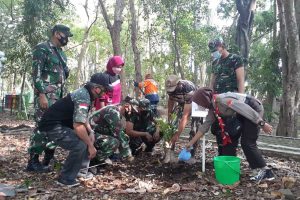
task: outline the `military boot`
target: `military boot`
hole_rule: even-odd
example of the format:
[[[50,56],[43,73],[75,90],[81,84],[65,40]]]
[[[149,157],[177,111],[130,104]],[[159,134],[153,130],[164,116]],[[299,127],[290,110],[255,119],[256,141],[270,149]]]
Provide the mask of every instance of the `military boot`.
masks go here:
[[[32,172],[43,173],[49,172],[49,168],[42,165],[39,161],[39,155],[37,154],[31,153],[30,156],[27,167],[26,166],[26,171]]]
[[[48,166],[50,162],[54,157],[55,149],[50,149],[46,148],[45,151],[44,160],[43,158],[42,165],[44,166]]]

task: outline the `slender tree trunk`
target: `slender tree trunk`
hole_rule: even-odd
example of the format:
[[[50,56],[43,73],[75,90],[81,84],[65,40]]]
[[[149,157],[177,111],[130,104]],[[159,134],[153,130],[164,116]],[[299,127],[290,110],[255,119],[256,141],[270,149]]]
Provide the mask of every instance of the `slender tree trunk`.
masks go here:
[[[295,4],[296,18],[298,28],[298,32],[299,34],[298,35],[300,40],[300,0],[294,0]]]
[[[280,25],[280,35],[281,33],[280,45],[283,73],[283,93],[280,111],[280,115],[279,124],[277,130],[277,135],[287,136],[291,136],[296,137],[297,133],[297,118],[299,102],[300,82],[299,84],[300,76],[300,54],[299,33],[296,20],[294,0],[277,0],[279,13]]]
[[[99,0],[99,2],[102,12],[105,21],[111,37],[113,50],[114,55],[122,55],[121,44],[121,37],[120,37],[123,20],[123,16],[122,15],[125,5],[125,1],[123,0],[116,0],[115,8],[114,13],[114,23],[112,24],[109,19],[103,0]],[[126,81],[125,74],[124,70],[122,70],[121,75],[121,85],[123,86],[122,93],[123,99],[125,94],[129,93],[128,92],[128,88],[124,86],[126,86]]]
[[[174,61],[174,71],[178,71],[176,70],[176,62],[177,64],[177,68],[180,74],[182,79],[184,79],[185,78],[183,69],[181,65],[181,61],[180,56],[179,49],[177,41],[178,35],[177,37],[178,32],[177,25],[176,26],[177,21],[176,16],[174,20],[172,16],[173,13],[170,7],[169,6],[168,11],[170,23],[171,35],[173,43],[174,50],[175,56]]]
[[[132,47],[134,55],[135,73],[135,79],[137,82],[141,82],[142,80],[141,69],[140,52],[137,45],[138,30],[137,23],[137,19],[136,15],[135,4],[134,0],[129,0],[129,4],[131,16],[131,39]],[[135,91],[137,98],[140,94],[140,91],[137,87]]]
[[[97,21],[98,17],[99,3],[95,9],[96,14],[95,18],[91,23],[91,24],[86,26],[82,42],[82,46],[80,50],[80,52],[78,56],[78,65],[77,70],[76,77],[77,83],[76,81],[76,86],[78,89],[84,80],[85,82],[84,73],[83,71],[82,73],[82,67],[84,58],[88,48],[88,39],[90,31],[95,22]],[[84,7],[86,15],[89,21],[88,3],[88,0],[86,0],[85,3]]]
[[[252,26],[254,16],[254,12],[256,0],[236,0],[236,3],[237,9],[239,13],[239,17],[237,25],[236,38],[236,43],[239,48],[241,54],[244,58],[248,59],[249,53],[250,41]]]

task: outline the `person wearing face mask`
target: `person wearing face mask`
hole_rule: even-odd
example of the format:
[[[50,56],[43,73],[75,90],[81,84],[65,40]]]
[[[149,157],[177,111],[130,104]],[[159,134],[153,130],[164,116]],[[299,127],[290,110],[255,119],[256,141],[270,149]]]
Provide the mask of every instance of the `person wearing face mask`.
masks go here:
[[[227,92],[234,92],[243,93],[245,92],[244,81],[245,74],[244,71],[243,60],[241,56],[231,53],[227,51],[225,43],[221,37],[218,37],[211,40],[208,45],[209,49],[211,53],[213,63],[212,68],[212,74],[211,78],[210,87],[215,93],[219,94]],[[222,144],[221,131],[221,129],[218,122],[216,121],[212,124],[211,131],[216,137],[218,145],[219,156],[220,155],[236,156],[236,151],[238,144],[238,139],[240,135],[238,134],[229,133],[231,138],[232,143],[225,145]],[[240,121],[235,117],[223,118],[225,125],[227,122],[227,126],[236,126],[237,128]]]
[[[94,146],[95,138],[94,133],[88,121],[88,115],[93,101],[112,89],[111,85],[109,83],[109,76],[104,73],[97,73],[92,75],[90,81],[86,83],[84,87],[78,89],[54,103],[44,114],[38,125],[38,129],[42,138],[36,138],[30,145],[31,150],[37,153],[41,153],[49,141],[53,141],[57,145],[64,149],[69,151],[69,155],[65,161],[57,181],[59,185],[70,186],[74,186],[79,184],[76,180],[76,178],[79,174],[80,169],[86,167],[89,160],[96,156],[96,150]]]
[[[156,124],[154,120],[154,114],[152,110],[151,111],[150,101],[147,99],[141,99],[139,100],[138,101],[138,105],[137,110],[133,109],[132,108],[130,113],[125,113],[126,120],[126,124],[125,129],[126,133],[129,137],[129,145],[131,149],[132,153],[132,155],[136,155],[140,152],[141,148],[141,146],[143,143],[146,145],[145,152],[152,152],[155,145],[160,139],[160,135],[158,127],[156,127]]]
[[[96,99],[95,104],[95,110],[98,110],[104,106],[114,104],[112,105],[118,104],[121,102],[122,96],[122,91],[120,79],[120,75],[124,65],[125,64],[123,58],[120,56],[112,56],[107,63],[106,67],[106,71],[104,73],[108,74],[110,83],[113,87],[113,90],[102,97],[103,98]]]
[[[66,80],[69,75],[69,70],[67,64],[67,58],[65,54],[62,49],[63,46],[67,45],[68,41],[68,38],[74,35],[70,32],[70,28],[64,25],[55,25],[51,31],[51,36],[50,40],[41,43],[34,47],[32,55],[33,55],[32,74],[33,79],[34,97],[34,105],[35,111],[34,115],[36,124],[37,125],[46,110],[58,100],[62,98],[65,95],[63,93]],[[27,168],[28,171],[45,171],[50,161],[54,154],[54,150],[48,149],[48,147],[45,151],[45,157],[44,155],[43,165],[38,165],[39,155],[29,149],[31,160],[28,165]],[[40,133],[36,127],[30,139],[39,138]]]

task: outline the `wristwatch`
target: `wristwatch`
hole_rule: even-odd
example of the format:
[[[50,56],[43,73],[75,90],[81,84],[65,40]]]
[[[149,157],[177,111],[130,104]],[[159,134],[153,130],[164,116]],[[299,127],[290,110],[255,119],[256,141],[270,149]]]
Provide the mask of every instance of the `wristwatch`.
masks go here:
[[[265,125],[265,121],[262,120],[258,122],[258,124],[261,128],[262,127]]]

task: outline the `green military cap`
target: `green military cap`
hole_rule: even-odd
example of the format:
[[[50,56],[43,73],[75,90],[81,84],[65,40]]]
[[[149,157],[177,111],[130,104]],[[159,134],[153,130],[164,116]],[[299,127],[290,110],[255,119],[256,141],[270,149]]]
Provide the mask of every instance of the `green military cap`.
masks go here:
[[[147,99],[141,99],[137,102],[139,103],[139,107],[143,109],[144,110],[151,110],[150,101]]]
[[[71,37],[74,35],[70,32],[70,28],[64,25],[59,24],[55,25],[52,29],[52,33],[54,33],[56,31],[64,33],[67,37]]]

